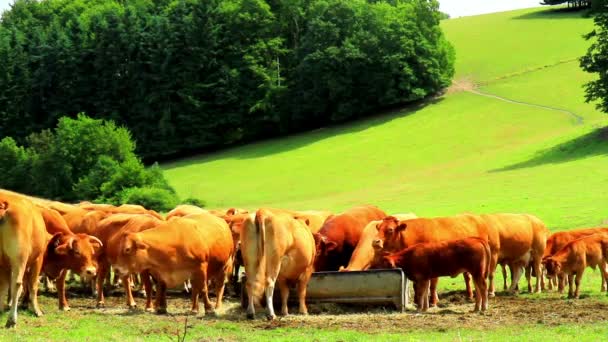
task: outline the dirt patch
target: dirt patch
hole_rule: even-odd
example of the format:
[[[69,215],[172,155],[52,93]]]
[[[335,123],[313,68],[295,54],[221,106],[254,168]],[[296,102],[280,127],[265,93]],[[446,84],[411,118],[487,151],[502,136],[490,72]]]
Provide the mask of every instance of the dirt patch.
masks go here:
[[[478,87],[477,86],[472,79],[468,77],[453,80],[451,86],[447,88],[446,94],[451,94],[465,91],[469,91],[473,90]]]
[[[566,324],[584,324],[608,321],[608,303],[595,296],[574,300],[565,299],[565,294],[549,293],[538,296],[523,295],[517,296],[500,295],[490,299],[488,312],[482,313],[472,313],[473,303],[468,300],[462,291],[441,294],[439,307],[430,309],[428,313],[419,314],[410,307],[406,313],[396,312],[393,308],[358,305],[309,304],[310,316],[292,315],[270,322],[265,319],[265,309],[258,309],[255,320],[247,320],[244,312],[241,308],[239,299],[233,296],[226,299],[217,316],[211,315],[196,318],[192,317],[192,324],[201,319],[210,324],[220,324],[227,321],[240,324],[247,328],[255,330],[270,330],[280,328],[306,328],[338,330],[350,330],[371,333],[382,332],[427,331],[446,331],[455,327],[479,330],[495,329],[507,326],[530,325],[556,326]],[[143,311],[143,298],[136,299],[140,307],[134,310],[126,309],[123,297],[119,293],[106,298],[106,309],[93,309],[94,298],[80,297],[71,297],[72,315],[92,313],[106,315],[130,316],[134,319],[148,322],[155,321],[166,323],[182,321],[188,314],[190,299],[185,295],[173,292],[169,300],[169,316],[151,314]],[[172,330],[160,326],[143,334],[170,334]],[[56,301],[53,296],[44,296],[43,302]],[[297,312],[297,308],[293,307],[290,312]]]

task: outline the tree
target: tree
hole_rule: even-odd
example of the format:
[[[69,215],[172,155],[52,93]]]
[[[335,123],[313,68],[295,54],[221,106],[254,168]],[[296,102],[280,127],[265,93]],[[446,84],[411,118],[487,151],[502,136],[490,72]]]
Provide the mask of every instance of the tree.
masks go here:
[[[596,16],[594,20],[595,28],[592,32],[586,35],[586,39],[592,41],[592,43],[587,52],[580,60],[580,66],[584,71],[597,74],[597,79],[589,82],[585,86],[585,96],[586,102],[599,101],[596,108],[608,114],[608,14],[604,13]]]

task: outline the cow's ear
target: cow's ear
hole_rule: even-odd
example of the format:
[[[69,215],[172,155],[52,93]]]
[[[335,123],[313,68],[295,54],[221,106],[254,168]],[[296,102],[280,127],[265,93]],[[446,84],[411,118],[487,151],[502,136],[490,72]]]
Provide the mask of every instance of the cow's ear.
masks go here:
[[[407,224],[405,223],[400,223],[396,228],[396,232],[400,232],[405,230],[407,228]]]
[[[6,209],[4,210],[8,209],[9,205],[10,204],[6,201],[2,201],[0,204],[0,209]]]
[[[65,244],[58,245],[55,249],[55,253],[59,255],[67,255],[71,249],[68,243],[63,243]]]
[[[333,250],[337,248],[338,246],[336,242],[332,241],[325,241],[325,248],[328,252]]]
[[[134,244],[136,249],[140,249],[144,250],[148,248],[148,247],[149,246],[140,240],[138,239],[134,241]]]

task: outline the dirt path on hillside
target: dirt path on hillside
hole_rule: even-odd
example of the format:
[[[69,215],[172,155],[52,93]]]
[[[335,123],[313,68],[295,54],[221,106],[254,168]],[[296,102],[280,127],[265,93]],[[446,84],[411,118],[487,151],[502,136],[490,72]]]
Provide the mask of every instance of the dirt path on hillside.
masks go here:
[[[503,80],[536,72],[545,69],[558,66],[562,64],[570,63],[579,60],[577,59],[571,59],[547,65],[506,75],[495,79],[477,84],[470,78],[467,77],[453,81],[452,85],[447,89],[446,94],[450,94],[460,92],[465,92],[514,104],[527,106],[560,112],[568,115],[576,120],[576,124],[584,124],[584,117],[569,110],[535,103],[511,99],[498,95],[479,90],[479,87],[499,82]]]

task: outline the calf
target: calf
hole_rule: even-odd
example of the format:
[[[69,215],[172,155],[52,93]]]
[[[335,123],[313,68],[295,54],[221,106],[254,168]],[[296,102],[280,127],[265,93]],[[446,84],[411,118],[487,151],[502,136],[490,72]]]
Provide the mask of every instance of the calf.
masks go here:
[[[361,237],[353,252],[348,264],[347,267],[340,267],[340,272],[366,270],[370,268],[372,265],[375,254],[374,249],[372,245],[374,240],[377,238],[378,234],[377,226],[382,223],[382,220],[376,220],[370,222],[364,229]],[[416,214],[410,213],[405,214],[397,214],[390,216],[400,220],[404,220],[417,218]]]
[[[543,256],[544,259],[556,253],[564,247],[570,242],[583,237],[598,233],[608,233],[608,228],[604,227],[597,227],[595,228],[585,228],[553,233],[547,240],[546,247]],[[566,277],[563,273],[559,272],[549,278],[549,285],[551,289],[552,282],[557,282],[558,292],[562,293],[565,286]],[[602,279],[601,291],[606,291],[606,281]]]
[[[255,305],[264,292],[266,299],[269,320],[276,317],[273,305],[273,295],[276,282],[281,294],[281,312],[284,316],[288,314],[287,302],[289,294],[289,283],[296,283],[299,302],[299,312],[307,315],[307,308],[305,302],[306,288],[312,273],[315,254],[315,245],[313,237],[306,223],[287,214],[274,215],[271,211],[260,209],[246,220],[241,233],[241,245],[247,279],[246,287],[249,300],[247,311],[247,317],[253,320],[255,313]]]
[[[608,276],[605,265],[608,260],[608,234],[602,233],[586,236],[570,242],[555,254],[544,258],[542,262],[546,269],[548,277],[561,273],[567,274],[569,286],[568,298],[579,298],[579,288],[585,268],[600,266],[603,282],[605,282]],[[573,280],[577,286],[573,293]]]
[[[217,300],[215,309],[220,309],[226,278],[231,272],[234,253],[233,242],[230,231],[225,221],[215,216],[204,213],[174,218],[150,229],[135,233],[129,233],[120,237],[117,242],[119,249],[116,260],[111,263],[115,270],[123,276],[133,273],[148,271],[157,281],[156,312],[161,313],[167,313],[166,292],[167,287],[175,287],[190,279],[192,283],[192,312],[197,314],[199,310],[199,295],[203,293],[204,309],[208,312],[212,312],[213,308],[208,296],[208,281],[213,280],[216,287]]]
[[[383,255],[382,264],[395,268],[399,267],[410,280],[414,281],[416,291],[421,294],[418,298],[418,311],[425,311],[429,308],[428,291],[431,279],[446,276],[454,277],[463,272],[468,272],[472,276],[475,286],[475,311],[485,311],[488,307],[488,290],[486,281],[491,265],[491,253],[489,245],[485,239],[474,237],[470,237],[463,239],[429,243],[420,243],[395,253]]]

